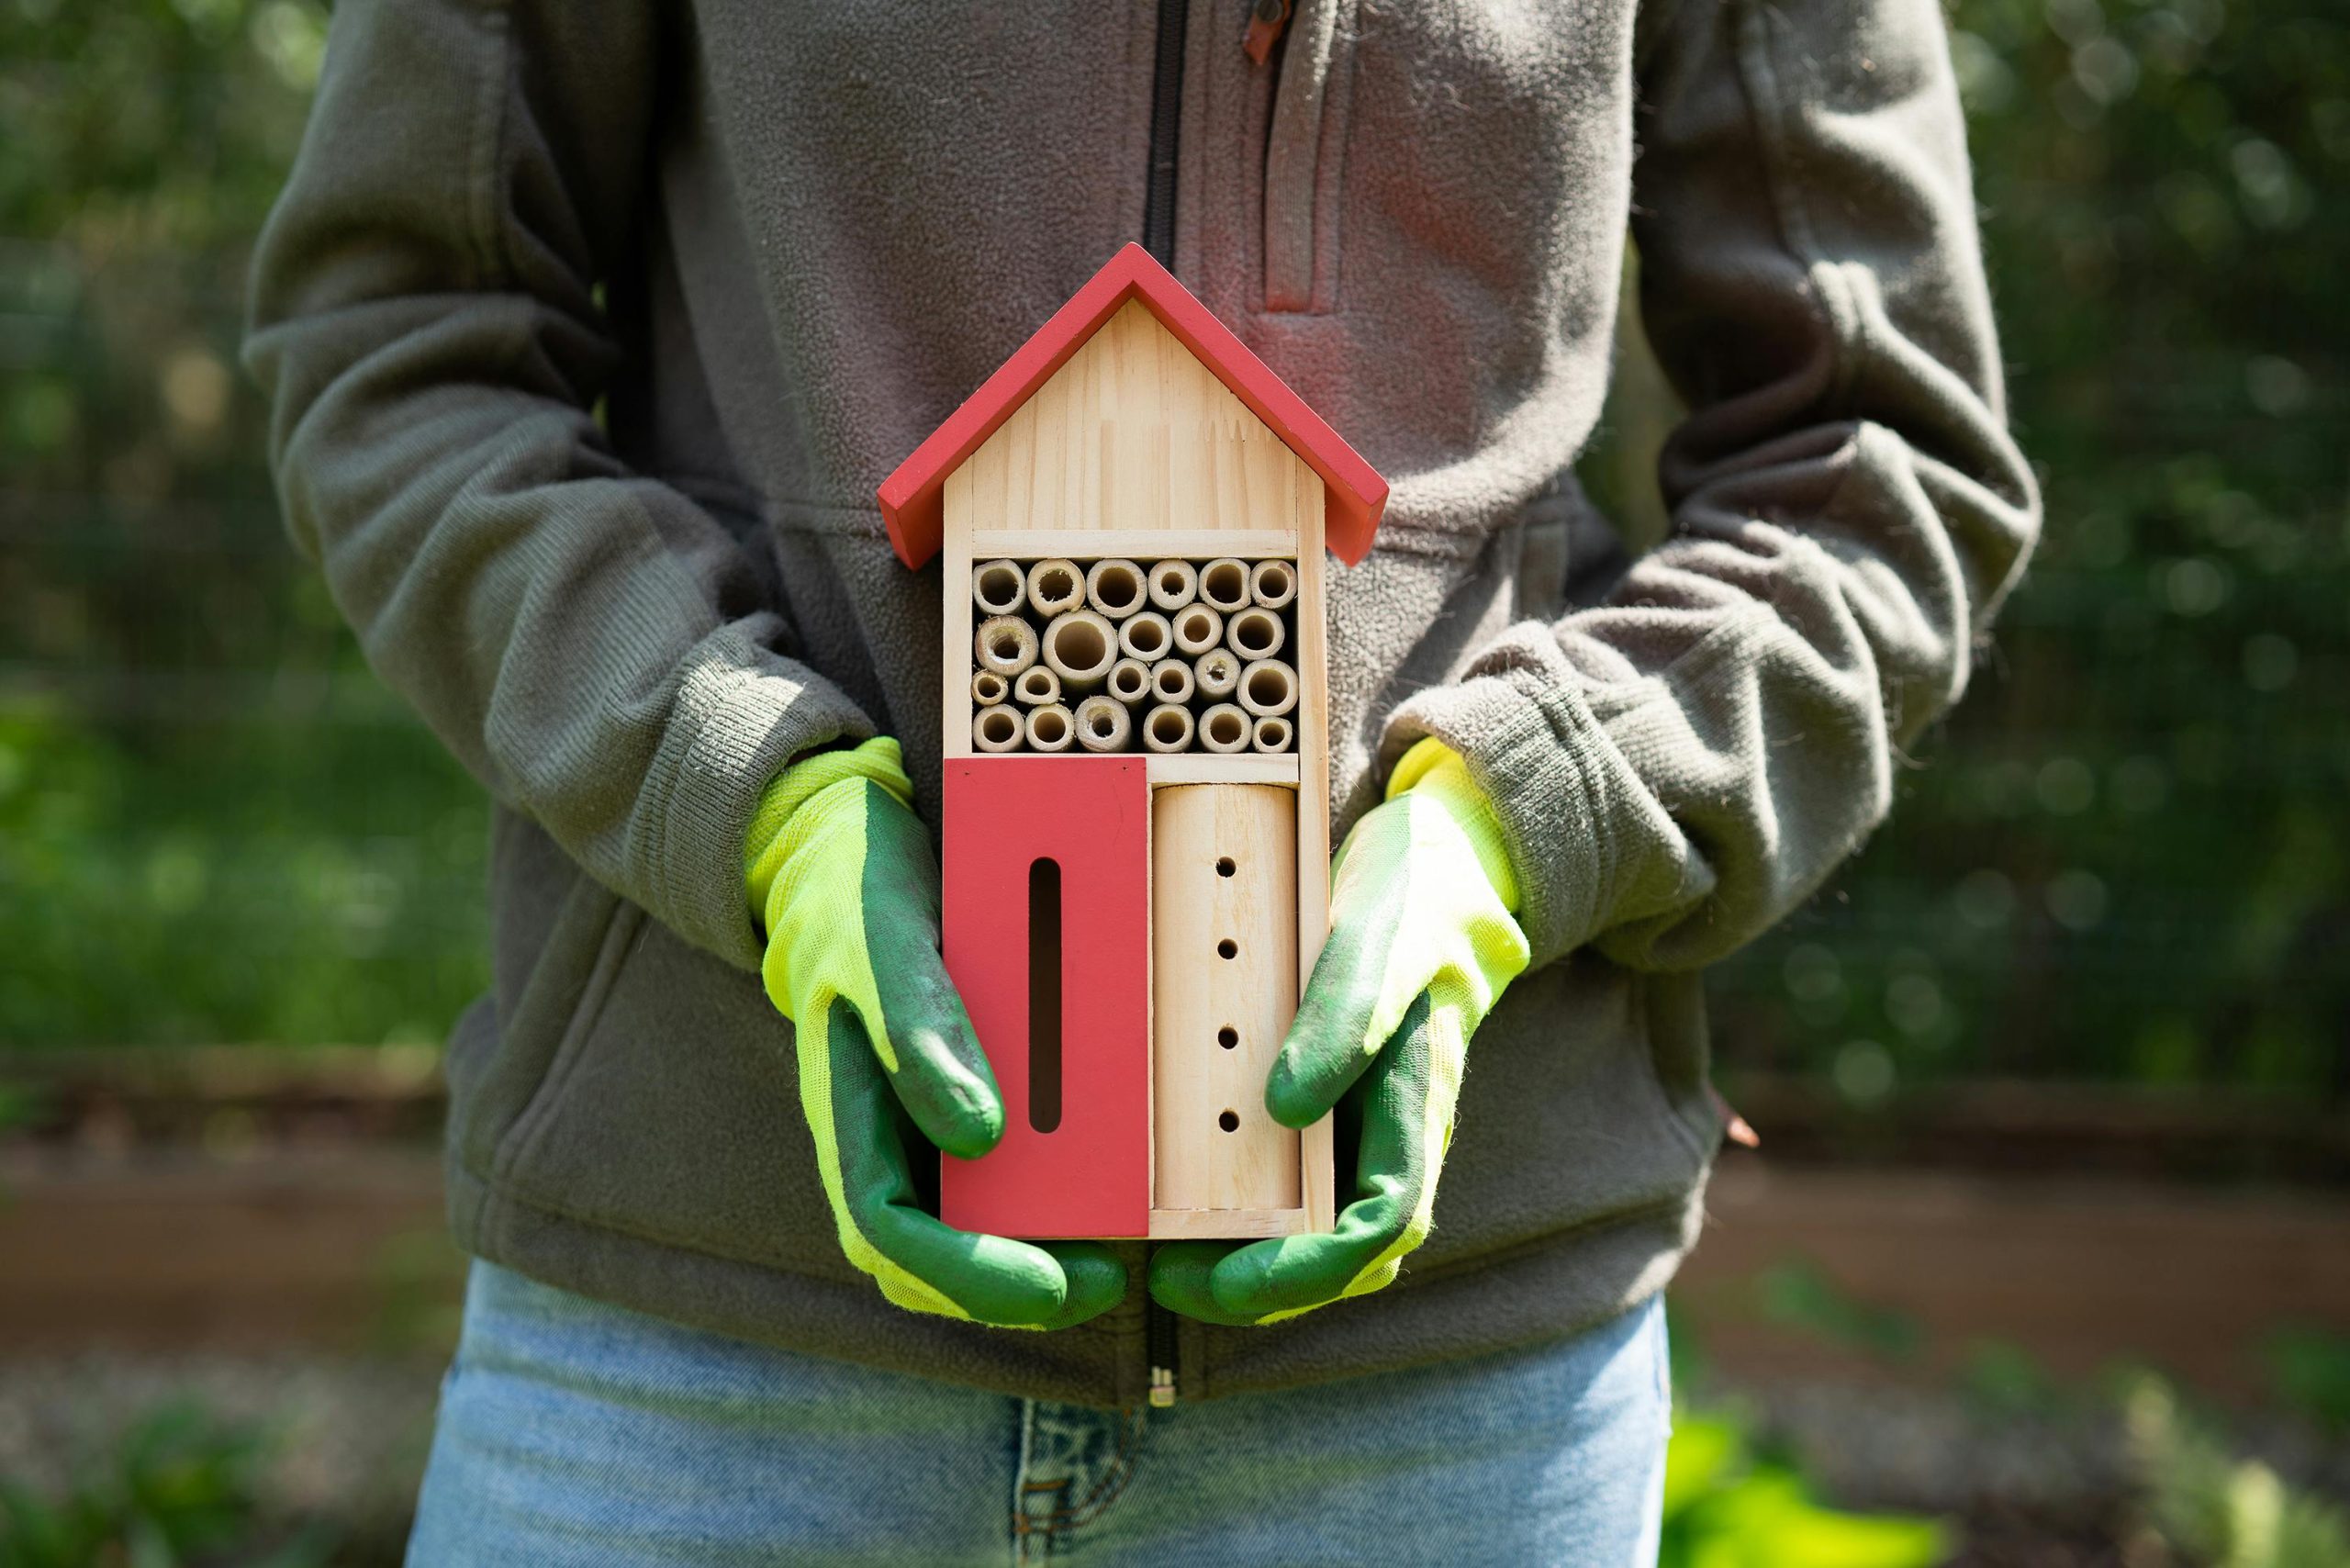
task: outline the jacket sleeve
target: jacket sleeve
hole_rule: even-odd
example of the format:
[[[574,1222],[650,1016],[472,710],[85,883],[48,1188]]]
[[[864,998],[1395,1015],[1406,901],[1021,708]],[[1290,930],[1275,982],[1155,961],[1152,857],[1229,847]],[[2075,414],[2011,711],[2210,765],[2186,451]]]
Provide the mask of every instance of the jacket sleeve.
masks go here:
[[[1522,916],[1538,964],[1588,943],[1626,966],[1677,969],[1714,961],[1807,898],[1886,813],[1900,750],[1963,692],[1975,644],[2026,559],[2040,520],[2032,476],[2007,433],[1998,353],[1979,256],[1963,125],[1936,0],[1679,0],[1672,13],[1644,18],[1633,217],[1645,326],[1689,412],[1659,463],[1673,529],[1597,608],[1507,629],[1452,682],[1415,694],[1390,722],[1382,759],[1432,733],[1461,751],[1499,809],[1526,894]]]
[[[598,287],[628,253],[648,158],[657,6],[554,0],[344,0],[335,7],[321,84],[290,181],[260,239],[246,357],[272,402],[272,454],[289,532],[323,575],[371,664],[498,800],[538,822],[591,875],[699,945],[746,969],[759,958],[744,890],[743,834],[763,786],[800,749],[873,728],[844,693],[793,659],[754,561],[730,532],[680,492],[617,462],[591,410],[623,364]]]

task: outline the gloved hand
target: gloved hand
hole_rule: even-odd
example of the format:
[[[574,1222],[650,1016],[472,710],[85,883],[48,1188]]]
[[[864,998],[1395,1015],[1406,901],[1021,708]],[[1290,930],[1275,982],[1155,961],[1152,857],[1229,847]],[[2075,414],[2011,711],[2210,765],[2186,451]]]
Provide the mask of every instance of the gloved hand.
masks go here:
[[[1002,1137],[1005,1118],[1000,1092],[939,955],[941,882],[928,836],[910,809],[912,790],[894,738],[805,756],[770,782],[745,836],[750,903],[767,935],[762,978],[774,1005],[795,1024],[801,1101],[844,1252],[898,1306],[1005,1327],[1069,1327],[1119,1304],[1125,1294],[1125,1270],[1108,1248],[1097,1243],[1028,1243],[952,1229],[922,1209],[900,1120],[901,1110],[932,1144],[967,1159],[987,1152]]]
[[[1450,1136],[1468,1040],[1530,956],[1514,915],[1520,895],[1494,812],[1457,752],[1428,737],[1404,754],[1389,782],[1386,801],[1360,820],[1337,855],[1329,933],[1265,1091],[1268,1111],[1283,1125],[1303,1129],[1334,1108],[1360,1135],[1355,1192],[1332,1233],[1251,1242],[1180,1242],[1159,1248],[1152,1260],[1149,1289],[1162,1305],[1185,1316],[1230,1326],[1270,1323],[1386,1285],[1428,1234],[1438,1177]]]

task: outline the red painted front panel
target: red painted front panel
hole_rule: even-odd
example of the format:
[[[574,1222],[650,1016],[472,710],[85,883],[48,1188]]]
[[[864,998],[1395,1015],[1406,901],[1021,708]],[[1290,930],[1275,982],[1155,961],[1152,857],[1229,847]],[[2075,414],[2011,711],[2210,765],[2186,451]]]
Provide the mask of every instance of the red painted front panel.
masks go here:
[[[942,1157],[942,1218],[956,1228],[1026,1238],[1140,1237],[1147,1234],[1150,1191],[1148,1014],[1148,788],[1142,757],[1054,756],[948,758],[944,767],[944,955],[1004,1096],[1008,1128],[999,1148],[976,1161]],[[1059,1124],[1049,1135],[1034,1130],[1029,1103],[1029,868],[1040,857],[1058,862],[1061,880],[1062,1107]]]

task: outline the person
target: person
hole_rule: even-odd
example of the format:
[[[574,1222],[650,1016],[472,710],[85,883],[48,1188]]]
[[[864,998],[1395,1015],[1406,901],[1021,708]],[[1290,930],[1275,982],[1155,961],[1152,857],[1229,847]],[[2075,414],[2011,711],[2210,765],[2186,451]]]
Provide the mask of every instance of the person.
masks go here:
[[[1886,813],[1903,752],[1955,698],[2039,525],[2034,482],[2009,432],[1944,25],[1932,0],[1169,1],[1148,6],[502,0],[342,0],[303,147],[256,252],[248,361],[267,391],[285,517],[378,670],[494,797],[492,985],[449,1040],[448,1207],[475,1266],[409,1551],[411,1563],[1651,1562],[1669,1407],[1659,1294],[1694,1238],[1725,1114],[1709,1090],[1700,971],[1804,900]],[[1338,1116],[1342,1217],[1336,1234],[1247,1244],[1033,1244],[949,1231],[926,1211],[938,1147],[969,1155],[1001,1134],[1002,1107],[937,958],[938,578],[895,564],[872,498],[877,482],[1121,244],[1138,238],[1393,483],[1376,551],[1329,578],[1335,925],[1267,1092],[1282,1120]],[[1646,330],[1686,411],[1658,464],[1670,536],[1635,559],[1577,488],[1572,467],[1599,420],[1628,241]]]

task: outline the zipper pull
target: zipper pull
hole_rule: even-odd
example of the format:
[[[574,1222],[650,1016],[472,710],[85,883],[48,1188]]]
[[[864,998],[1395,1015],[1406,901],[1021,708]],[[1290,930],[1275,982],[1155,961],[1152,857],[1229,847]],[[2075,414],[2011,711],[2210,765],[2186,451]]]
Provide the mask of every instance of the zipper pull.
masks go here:
[[[1153,1366],[1148,1369],[1150,1381],[1147,1397],[1149,1406],[1156,1408],[1172,1407],[1177,1401],[1174,1373],[1170,1368]]]
[[[1291,17],[1293,0],[1255,0],[1249,23],[1244,39],[1244,50],[1254,65],[1262,66],[1268,62],[1270,52]]]

